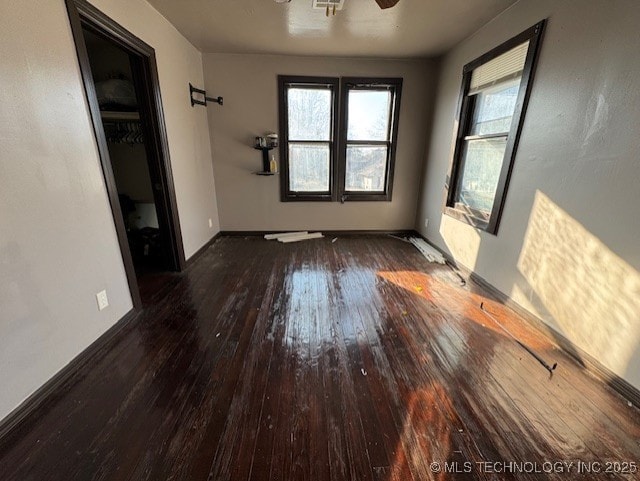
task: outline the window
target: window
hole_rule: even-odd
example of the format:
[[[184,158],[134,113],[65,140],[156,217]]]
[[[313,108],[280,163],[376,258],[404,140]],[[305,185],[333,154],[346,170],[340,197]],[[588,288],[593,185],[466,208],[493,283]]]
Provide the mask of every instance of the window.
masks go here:
[[[286,201],[316,201],[391,200],[398,117],[402,79],[375,79],[335,78],[295,77],[279,76],[281,154],[281,200]],[[339,101],[341,109],[338,119]]]
[[[340,172],[341,200],[390,200],[393,181],[393,171],[397,131],[398,112],[400,101],[401,79],[366,79],[344,78],[341,83],[342,97],[342,136]]]
[[[458,120],[458,129],[451,171],[448,179],[445,213],[496,235],[505,200],[510,174],[512,170],[519,136],[532,83],[536,57],[544,24],[544,20],[464,67]]]
[[[337,119],[336,97],[339,86],[338,80],[333,78],[287,77],[280,77],[280,113],[282,145],[281,150],[281,159],[287,159],[281,162],[281,189],[283,200],[331,200],[335,199],[336,157],[336,147],[335,143]]]

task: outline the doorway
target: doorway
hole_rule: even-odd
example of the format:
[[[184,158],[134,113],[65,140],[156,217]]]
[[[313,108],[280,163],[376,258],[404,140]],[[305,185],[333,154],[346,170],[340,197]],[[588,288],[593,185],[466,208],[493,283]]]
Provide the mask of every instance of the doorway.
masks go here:
[[[167,273],[183,270],[185,264],[162,108],[154,49],[114,22],[84,0],[66,0],[67,7],[100,156],[101,163],[130,290],[135,308],[141,307],[144,298],[152,298],[155,290],[161,289],[163,276]]]

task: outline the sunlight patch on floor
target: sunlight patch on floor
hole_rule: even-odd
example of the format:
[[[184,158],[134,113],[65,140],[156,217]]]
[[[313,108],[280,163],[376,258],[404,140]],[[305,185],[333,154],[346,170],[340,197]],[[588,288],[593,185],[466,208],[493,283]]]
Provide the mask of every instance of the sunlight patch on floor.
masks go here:
[[[511,338],[503,329],[480,309],[480,304],[484,303],[485,309],[516,337],[533,349],[553,349],[551,343],[529,327],[523,320],[507,307],[487,297],[475,293],[449,282],[419,271],[379,271],[378,276],[393,284],[409,291],[433,303],[434,307],[449,314],[442,321],[460,322],[461,318],[471,321],[501,336]]]

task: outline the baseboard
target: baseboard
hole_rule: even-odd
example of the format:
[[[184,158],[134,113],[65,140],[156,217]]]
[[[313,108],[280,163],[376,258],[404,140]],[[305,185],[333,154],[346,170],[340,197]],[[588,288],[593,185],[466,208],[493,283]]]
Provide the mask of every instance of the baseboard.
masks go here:
[[[40,414],[48,409],[64,391],[65,385],[81,372],[83,368],[87,366],[94,357],[102,351],[109,348],[112,340],[135,318],[139,311],[132,309],[97,339],[33,393],[3,419],[0,422],[0,446],[4,445],[14,434],[19,435],[19,431],[30,423],[36,422]]]
[[[216,234],[200,248],[186,261],[186,267],[188,267],[195,263],[202,254],[219,238],[223,235],[222,232],[219,232]]]
[[[499,302],[512,310],[522,318],[540,335],[553,344],[557,345],[562,351],[574,359],[588,372],[597,379],[609,386],[628,401],[632,402],[636,406],[640,406],[640,390],[618,375],[610,370],[591,355],[550,326],[539,317],[530,312],[476,273],[465,266],[459,264],[447,253],[416,231],[415,234],[422,238],[441,253],[449,263],[461,272],[463,276],[488,292],[493,299]]]
[[[491,293],[497,300],[514,311],[539,333],[550,341],[554,343],[567,354],[576,360],[582,367],[599,380],[607,384],[625,398],[636,406],[640,406],[640,391],[623,378],[613,372],[584,350],[547,324],[540,318],[527,310],[490,284],[483,278],[472,272],[469,278],[474,282]]]
[[[298,230],[306,230],[310,232],[322,232],[326,237],[344,235],[344,236],[359,235],[394,235],[403,236],[416,234],[413,229],[401,230],[332,230],[314,229],[307,228]],[[263,236],[267,234],[272,234],[296,231],[294,230],[285,231],[279,230],[268,230],[266,231],[221,231],[221,236]]]

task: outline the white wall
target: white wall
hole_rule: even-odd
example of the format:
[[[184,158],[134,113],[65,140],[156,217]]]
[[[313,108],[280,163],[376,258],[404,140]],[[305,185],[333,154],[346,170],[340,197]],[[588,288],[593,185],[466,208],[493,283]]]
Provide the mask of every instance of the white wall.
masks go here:
[[[186,259],[192,255],[219,231],[218,212],[211,160],[211,149],[206,109],[202,107],[190,107],[188,82],[198,86],[204,85],[203,75],[202,54],[181,35],[172,25],[144,0],[90,0],[93,5],[155,49],[175,188]],[[213,226],[209,228],[208,219],[212,219]]]
[[[458,260],[552,326],[620,376],[640,388],[640,230],[638,207],[640,203],[640,137],[636,128],[640,123],[640,60],[637,49],[640,44],[640,4],[632,0],[521,0],[450,52],[443,61],[431,145],[428,152],[416,225],[422,233]],[[441,214],[444,198],[444,183],[450,165],[456,109],[463,65],[548,16],[548,23],[498,236],[489,235]],[[429,228],[424,228],[424,218],[430,219]]]
[[[0,81],[0,261],[0,418],[4,416],[126,313],[132,305],[103,179],[66,12],[63,1],[18,2],[2,0],[1,11],[12,13],[0,16],[0,57],[3,66]],[[107,289],[111,306],[98,313],[95,293]]]
[[[215,174],[221,225],[221,230],[360,229],[412,229],[414,223],[426,136],[436,74],[434,62],[419,60],[411,61],[229,54],[204,54],[205,78],[207,93],[224,96],[224,106],[211,106],[209,112]],[[270,131],[278,132],[277,74],[290,75],[344,76],[384,76],[404,78],[392,202],[348,202],[344,204],[324,202],[280,202],[279,176],[263,177],[251,174],[262,168],[261,153],[252,148],[254,137]]]
[[[64,1],[43,0],[28,2],[0,1],[0,170],[0,387],[0,419],[7,414],[131,309],[132,305],[103,179]],[[97,6],[156,48],[161,86],[186,254],[191,255],[218,230],[206,112],[202,109],[190,109],[187,82],[202,83],[201,55],[162,17],[142,0],[95,1]],[[97,310],[95,293],[107,289],[110,306],[101,312]],[[214,221],[214,228],[209,230],[207,221],[210,216]]]

